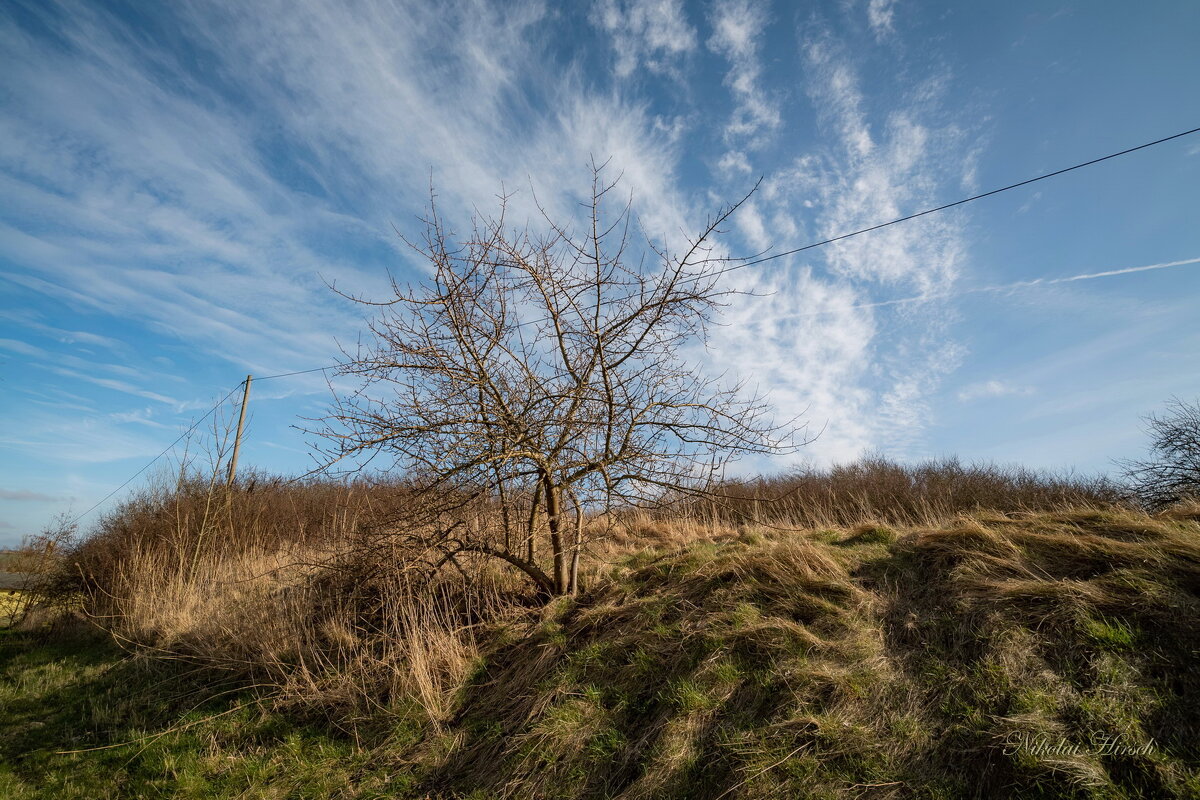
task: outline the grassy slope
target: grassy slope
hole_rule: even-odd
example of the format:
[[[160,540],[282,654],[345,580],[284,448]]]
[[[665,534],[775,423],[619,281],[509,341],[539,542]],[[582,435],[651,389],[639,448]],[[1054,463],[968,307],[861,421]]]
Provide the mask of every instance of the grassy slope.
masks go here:
[[[639,553],[587,596],[547,608],[538,621],[495,629],[484,659],[457,698],[458,713],[445,727],[416,735],[402,707],[383,714],[356,741],[285,710],[262,711],[243,693],[178,664],[126,658],[104,643],[38,643],[9,633],[0,662],[0,797],[606,797],[723,798],[903,796],[1200,797],[1200,524],[1097,511],[969,521],[937,531],[903,532],[871,528],[806,536],[753,534],[694,544],[680,551]],[[147,737],[135,745],[63,756],[54,753]]]

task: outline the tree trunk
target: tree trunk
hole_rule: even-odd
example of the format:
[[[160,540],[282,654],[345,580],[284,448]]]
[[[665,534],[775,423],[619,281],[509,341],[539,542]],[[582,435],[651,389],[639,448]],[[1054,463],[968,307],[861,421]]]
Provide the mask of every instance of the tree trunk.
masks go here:
[[[543,476],[544,496],[549,533],[553,558],[553,568],[556,594],[562,595],[568,592],[570,583],[569,564],[566,556],[561,529],[561,500],[560,489],[552,483],[549,474]]]
[[[575,505],[575,520],[570,565],[568,593],[573,596],[577,595],[579,590],[578,579],[578,571],[582,538],[583,510],[573,493],[572,498]]]
[[[526,561],[531,564],[535,564],[535,538],[537,526],[537,516],[542,488],[542,484],[539,480],[535,485],[534,493],[530,507],[527,528],[526,553]]]

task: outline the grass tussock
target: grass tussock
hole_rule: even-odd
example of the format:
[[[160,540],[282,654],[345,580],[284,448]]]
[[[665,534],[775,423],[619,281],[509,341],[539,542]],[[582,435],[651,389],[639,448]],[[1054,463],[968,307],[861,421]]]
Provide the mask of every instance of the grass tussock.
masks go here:
[[[148,687],[139,700],[106,687],[80,728],[68,721],[10,747],[15,769],[0,774],[14,797],[74,796],[49,779],[77,761],[108,764],[107,756],[55,755],[68,738],[102,747],[135,738],[113,706],[127,703],[144,729],[162,739],[123,785],[144,788],[185,743],[210,736],[212,760],[190,760],[178,773],[205,792],[182,796],[489,798],[1052,797],[1200,797],[1200,627],[1200,514],[1192,505],[1149,516],[1094,493],[1078,504],[1050,502],[1058,488],[1045,488],[1040,510],[1024,510],[1036,492],[1016,492],[997,508],[950,516],[948,504],[923,523],[857,503],[763,527],[702,513],[674,519],[632,514],[589,551],[584,593],[541,605],[513,572],[482,561],[426,572],[404,537],[380,535],[381,503],[403,500],[353,487],[318,485],[319,503],[288,487],[257,485],[213,500],[200,490],[146,496],[106,519],[95,536],[59,551],[59,572],[46,591],[81,591],[84,617],[133,654],[110,665]],[[21,688],[39,685],[36,648],[11,657],[0,693],[31,719],[39,707]],[[138,705],[182,679],[212,720],[168,703],[153,714]],[[264,756],[289,767],[252,777],[217,763],[223,758],[258,763]],[[235,718],[248,728],[290,731],[257,749],[227,725]],[[330,771],[322,794],[312,794],[289,778],[321,763]],[[353,768],[331,766],[332,752]]]

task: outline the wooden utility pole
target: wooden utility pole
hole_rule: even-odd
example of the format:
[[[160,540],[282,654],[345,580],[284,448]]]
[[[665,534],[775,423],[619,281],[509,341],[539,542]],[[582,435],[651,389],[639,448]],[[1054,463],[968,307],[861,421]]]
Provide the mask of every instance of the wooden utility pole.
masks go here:
[[[244,391],[231,459],[229,464],[227,480],[227,486],[232,486],[235,476],[237,463],[246,414],[252,379],[252,375],[247,375],[244,384]]]

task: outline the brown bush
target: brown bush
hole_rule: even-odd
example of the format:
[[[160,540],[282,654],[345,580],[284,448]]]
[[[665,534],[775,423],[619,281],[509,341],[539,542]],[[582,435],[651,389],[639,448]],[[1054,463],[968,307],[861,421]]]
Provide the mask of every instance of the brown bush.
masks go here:
[[[110,578],[127,568],[129,560],[152,553],[160,568],[179,575],[195,571],[201,562],[254,554],[323,549],[364,533],[399,504],[403,489],[397,485],[311,480],[291,481],[261,474],[248,474],[230,488],[197,475],[171,484],[148,487],[100,518],[88,535],[63,554],[70,566],[63,576],[68,589],[86,589],[90,594],[111,591]]]
[[[1004,512],[1042,511],[1076,507],[1110,507],[1123,505],[1128,501],[1120,488],[1107,478],[1041,472],[1019,467],[982,463],[964,464],[954,457],[906,465],[873,455],[854,462],[825,469],[801,468],[784,475],[727,483],[722,490],[723,499],[694,505],[691,513],[733,523],[754,521],[787,527],[810,528],[850,526],[868,522],[898,525],[936,524],[963,514],[986,510]]]

